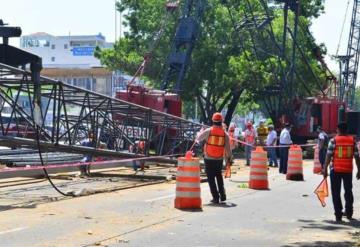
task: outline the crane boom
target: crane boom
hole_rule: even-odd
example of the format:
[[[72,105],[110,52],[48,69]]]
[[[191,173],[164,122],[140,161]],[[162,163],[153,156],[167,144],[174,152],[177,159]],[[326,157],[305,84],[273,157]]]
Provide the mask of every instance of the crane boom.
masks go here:
[[[164,75],[162,83],[161,89],[164,90],[168,89],[173,82],[173,91],[177,93],[181,92],[182,85],[181,84],[184,79],[188,68],[191,62],[191,55],[194,48],[197,39],[202,18],[205,8],[206,4],[206,0],[185,0],[183,7],[182,15],[178,24],[174,39],[171,47],[171,51],[167,59],[165,66]]]
[[[348,41],[347,52],[345,56],[339,56],[340,60],[340,65],[341,77],[339,91],[339,95],[340,99],[344,101],[347,105],[350,110],[354,107],[355,91],[357,76],[359,60],[360,52],[360,0],[354,0],[351,22],[349,37]]]

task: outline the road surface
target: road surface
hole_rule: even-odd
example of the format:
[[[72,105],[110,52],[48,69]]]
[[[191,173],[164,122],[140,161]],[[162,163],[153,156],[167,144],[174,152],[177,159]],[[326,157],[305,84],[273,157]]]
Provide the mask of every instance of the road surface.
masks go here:
[[[175,186],[173,182],[83,197],[20,208],[8,208],[0,212],[0,246],[161,246],[299,246],[350,246],[354,240],[351,235],[359,231],[360,222],[356,221],[337,224],[334,221],[331,198],[327,200],[328,206],[322,207],[313,192],[316,186],[321,180],[321,176],[312,174],[311,162],[307,162],[305,169],[305,182],[288,181],[272,167],[270,171],[270,191],[259,191],[243,188],[248,178],[248,169],[243,169],[226,182],[228,202],[217,207],[208,203],[211,199],[207,183],[202,184],[203,211],[182,211],[173,208]],[[360,218],[360,209],[359,182],[354,180],[355,190],[355,218]]]

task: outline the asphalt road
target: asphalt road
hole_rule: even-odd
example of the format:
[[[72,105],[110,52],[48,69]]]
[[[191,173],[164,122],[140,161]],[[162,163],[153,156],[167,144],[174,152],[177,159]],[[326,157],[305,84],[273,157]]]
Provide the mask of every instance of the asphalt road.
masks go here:
[[[228,200],[226,204],[215,206],[208,203],[210,196],[207,184],[202,184],[203,210],[193,212],[174,209],[173,205],[175,185],[171,183],[151,186],[54,202],[43,205],[35,205],[30,208],[21,208],[0,212],[0,246],[300,246],[351,246],[352,238],[350,234],[359,231],[360,221],[349,222],[345,220],[343,224],[336,224],[333,220],[333,212],[331,198],[327,200],[328,206],[323,209],[313,192],[316,186],[321,180],[321,176],[311,174],[312,169],[309,164],[305,169],[305,182],[286,181],[284,176],[277,174],[276,169],[271,169],[270,182],[271,189],[267,191],[259,191],[243,188],[244,183],[248,178],[248,171],[244,170],[226,181]],[[354,181],[355,189],[355,218],[360,218],[359,182]]]

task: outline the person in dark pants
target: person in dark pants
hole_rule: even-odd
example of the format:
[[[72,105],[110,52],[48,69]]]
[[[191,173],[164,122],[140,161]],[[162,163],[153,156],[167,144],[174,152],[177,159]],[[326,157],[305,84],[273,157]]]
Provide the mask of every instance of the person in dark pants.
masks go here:
[[[357,169],[356,179],[360,179],[360,161],[359,154],[355,139],[353,136],[347,135],[347,123],[339,123],[337,131],[337,135],[329,142],[323,174],[325,179],[328,175],[328,168],[331,162],[330,172],[331,191],[336,219],[337,223],[342,221],[343,211],[342,213],[343,207],[341,197],[341,184],[343,181],[345,193],[344,195],[345,199],[345,214],[348,219],[351,220],[353,215],[353,205],[354,199],[352,190],[353,166],[353,158],[355,158]]]
[[[293,144],[292,143],[291,136],[290,137],[291,126],[288,122],[287,124],[286,122],[285,127],[281,132],[279,142],[280,140],[280,146],[282,146],[284,147],[280,147],[279,152],[280,150],[280,160],[279,173],[281,173],[286,174],[287,172],[288,161],[289,149],[289,145]]]
[[[328,137],[324,130],[323,130],[321,126],[319,126],[318,129],[319,134],[318,137],[318,151],[319,151],[318,155],[320,163],[322,167],[323,169],[324,167],[326,157],[328,141]]]
[[[224,155],[227,160],[231,162],[232,153],[230,147],[230,140],[228,135],[222,127],[222,123],[223,119],[221,113],[215,113],[212,118],[213,123],[212,127],[209,128],[200,133],[197,139],[198,142],[205,141],[204,150],[204,155],[205,169],[211,193],[213,198],[210,202],[218,204],[219,200],[224,201],[226,200],[226,196],[222,174],[222,170]]]
[[[95,141],[93,137],[93,133],[90,132],[89,134],[89,138],[81,143],[82,146],[94,148],[96,145]],[[90,176],[90,166],[88,165],[81,165],[79,168],[81,177],[86,176]],[[92,155],[87,155],[83,158],[82,162],[91,162],[93,159]]]
[[[268,130],[268,135],[266,141],[266,148],[268,153],[269,161],[269,166],[279,167],[278,166],[276,151],[276,146],[275,148],[277,141],[277,134],[275,130],[273,125],[269,125]]]

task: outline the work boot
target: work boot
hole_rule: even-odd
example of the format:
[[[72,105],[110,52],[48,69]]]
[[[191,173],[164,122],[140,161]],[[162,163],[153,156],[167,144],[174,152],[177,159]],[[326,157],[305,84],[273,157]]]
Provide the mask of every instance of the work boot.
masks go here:
[[[220,196],[220,201],[222,202],[226,201],[226,194],[224,194]]]
[[[215,204],[219,204],[219,199],[217,198],[218,199],[213,198],[210,202]]]
[[[349,220],[353,220],[352,214],[353,215],[352,213],[345,213],[347,219]]]
[[[342,216],[336,216],[336,222],[342,222]]]

